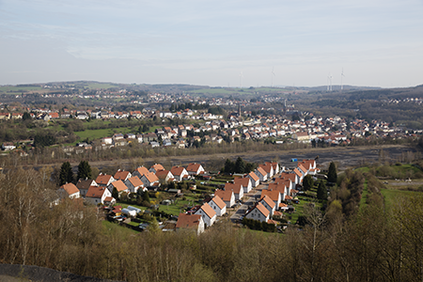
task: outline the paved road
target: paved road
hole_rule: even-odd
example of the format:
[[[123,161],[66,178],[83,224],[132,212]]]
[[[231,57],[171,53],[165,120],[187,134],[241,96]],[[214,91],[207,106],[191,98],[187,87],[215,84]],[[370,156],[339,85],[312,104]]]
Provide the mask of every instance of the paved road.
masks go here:
[[[248,197],[248,198],[240,207],[236,209],[236,211],[232,213],[230,217],[231,221],[235,223],[238,219],[239,220],[242,215],[244,215],[247,210],[257,201],[261,194],[262,189],[267,189],[268,184],[262,184],[252,190],[248,193],[244,194],[244,199]]]

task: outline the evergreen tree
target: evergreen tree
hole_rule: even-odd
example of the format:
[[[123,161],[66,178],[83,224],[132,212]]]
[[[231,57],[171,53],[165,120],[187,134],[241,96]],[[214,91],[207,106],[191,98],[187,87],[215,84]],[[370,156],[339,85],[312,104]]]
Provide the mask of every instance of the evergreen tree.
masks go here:
[[[336,167],[334,162],[331,162],[329,167],[327,176],[328,178],[328,182],[335,183],[337,182],[337,174]]]
[[[81,161],[78,167],[77,179],[87,179],[85,178],[91,179],[92,177],[92,171],[90,166],[88,162],[86,161]]]
[[[227,159],[225,163],[224,170],[224,172],[229,174],[230,173],[234,172],[234,163],[229,159]]]
[[[112,193],[112,197],[116,199],[117,201],[119,198],[119,193],[116,187],[114,187]]]
[[[69,162],[64,162],[61,167],[60,174],[59,179],[60,177],[60,185],[63,185],[67,183],[72,183],[73,181],[73,174],[71,166]]]
[[[236,173],[244,173],[245,171],[246,166],[244,160],[240,157],[238,157],[235,163],[235,169],[234,169]]]
[[[320,200],[326,200],[327,198],[327,189],[325,184],[323,180],[322,179],[319,183],[317,191],[317,198]]]
[[[149,203],[150,203],[150,199],[148,191],[145,191],[142,196],[143,200]]]
[[[309,190],[313,188],[314,182],[311,175],[308,175],[304,177],[303,182],[303,188],[305,191]]]

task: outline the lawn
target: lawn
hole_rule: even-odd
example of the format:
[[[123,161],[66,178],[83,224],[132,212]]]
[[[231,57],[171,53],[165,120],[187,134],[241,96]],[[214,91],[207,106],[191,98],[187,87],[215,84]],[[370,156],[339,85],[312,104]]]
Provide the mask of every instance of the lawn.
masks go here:
[[[129,204],[118,202],[117,201],[116,205],[120,205],[123,208],[128,208],[126,207],[130,206],[140,209],[144,211],[148,208],[147,207],[141,206],[139,206],[135,204]]]
[[[122,226],[118,225],[117,223],[113,223],[106,220],[105,219],[102,223],[103,229],[103,233],[106,235],[115,235],[124,240],[130,238],[128,237],[132,236],[139,233],[138,232],[129,228]]]
[[[417,195],[423,195],[423,193],[421,192],[417,192],[404,190],[386,189],[381,189],[381,192],[384,197],[385,202],[385,206],[388,208],[392,208],[398,198],[406,198],[413,197]]]
[[[15,92],[23,92],[30,91],[41,90],[42,88],[38,86],[0,86],[0,92],[6,92],[4,93],[12,92],[14,92],[9,94],[21,94]]]
[[[101,89],[116,88],[119,86],[111,84],[105,83],[91,83],[86,86],[86,87],[90,89]]]
[[[368,184],[367,183],[367,178],[364,183],[364,186],[362,194],[360,201],[359,206],[360,209],[365,206],[367,198],[368,192],[367,188]]]
[[[167,205],[160,205],[159,207],[159,211],[163,211],[169,214],[176,215],[180,215],[178,214],[185,211],[185,207],[190,206],[196,205],[197,198],[190,196],[185,196],[186,200],[178,199],[175,202],[175,204]]]
[[[310,203],[314,203],[319,210],[322,206],[322,203],[315,199],[307,197],[297,196],[301,203],[297,204],[293,204],[294,209],[295,207],[295,212],[290,215],[291,219],[290,220],[293,225],[297,222],[299,216],[304,215],[304,207]],[[307,195],[315,195],[316,193],[316,188],[314,188],[309,191],[306,191]]]

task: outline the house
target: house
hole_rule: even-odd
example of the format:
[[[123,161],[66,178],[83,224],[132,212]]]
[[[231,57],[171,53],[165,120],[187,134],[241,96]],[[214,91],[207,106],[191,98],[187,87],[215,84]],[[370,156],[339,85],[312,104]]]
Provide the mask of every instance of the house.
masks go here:
[[[123,192],[129,192],[129,190],[127,186],[126,186],[122,180],[116,180],[118,181],[111,182],[107,187],[112,194],[115,187],[118,192],[119,194]]]
[[[159,186],[159,180],[157,176],[152,172],[148,172],[148,173],[144,175],[141,178],[142,183],[143,181],[144,186],[148,188],[148,187]]]
[[[197,235],[204,232],[205,227],[203,218],[201,215],[180,213],[176,224],[176,230],[184,229],[193,230],[195,231]]]
[[[297,175],[299,179],[299,184],[301,184],[304,177],[303,173],[299,170],[296,168],[291,172]]]
[[[229,208],[235,205],[235,196],[233,191],[231,190],[225,190],[217,189],[215,193],[215,195],[220,197],[225,203],[227,208]]]
[[[293,139],[299,142],[308,142],[310,141],[310,137],[307,132],[297,132],[292,135],[292,137]]]
[[[105,187],[101,186],[90,186],[87,193],[86,194],[85,200],[93,204],[100,204],[111,203],[116,200],[112,197],[112,196],[111,192]]]
[[[99,186],[103,186],[108,187],[111,183],[115,181],[114,177],[112,175],[108,175],[100,173],[96,179],[95,181]]]
[[[260,181],[260,182],[264,182],[267,181],[268,177],[267,179],[267,172],[263,170],[263,168],[261,167],[259,167],[253,172],[259,177]]]
[[[274,175],[278,174],[280,171],[280,167],[278,163],[276,162],[265,162],[266,166],[268,164],[272,166]]]
[[[153,165],[152,165],[149,170],[149,172],[153,172],[155,174],[157,171],[164,170],[166,169],[160,164],[157,164],[157,163]]]
[[[195,213],[196,214],[201,215],[206,226],[207,227],[209,227],[213,225],[217,217],[217,216],[216,212],[212,209],[208,203],[204,203]]]
[[[90,186],[98,186],[98,185],[94,180],[90,179],[79,179],[76,185],[76,186],[79,190],[82,197],[85,197],[86,193],[87,193]]]
[[[300,183],[300,177],[295,173],[288,173],[285,172],[281,173],[280,179],[289,179],[292,183],[293,186],[295,186],[295,185]],[[295,187],[290,187],[293,188]]]
[[[283,201],[282,196],[281,191],[273,189],[269,189],[265,190],[263,188],[260,199],[261,198],[263,198],[266,194],[276,205],[277,208],[281,202]]]
[[[268,209],[260,202],[257,202],[253,208],[249,211],[248,212],[245,217],[249,219],[257,220],[263,222],[263,221],[266,222],[270,219],[270,213]]]
[[[241,184],[230,183],[226,183],[225,186],[225,191],[229,190],[230,191],[232,190],[234,193],[235,197],[235,201],[237,201],[241,200],[244,195],[244,190]]]
[[[114,177],[115,180],[121,180],[125,182],[127,179],[132,177],[132,174],[128,171],[124,171],[119,169],[115,174]]]
[[[159,180],[159,181],[164,182],[173,181],[174,177],[172,173],[168,170],[160,170],[155,173]]]
[[[72,183],[66,183],[59,188],[58,191],[60,198],[68,198],[72,199],[76,198],[80,198],[80,192],[78,188]]]
[[[266,173],[267,175],[267,179],[271,179],[273,177],[274,173],[273,167],[270,162],[269,164],[268,162],[264,164],[260,164],[259,167],[263,169]]]
[[[217,216],[224,216],[222,215],[226,214],[226,205],[224,201],[218,196],[217,195],[213,197],[208,203],[213,209],[216,212]]]
[[[253,187],[257,187],[260,183],[260,179],[254,172],[250,172],[247,176],[251,181],[252,188]]]
[[[190,175],[199,175],[204,173],[205,171],[201,164],[195,163],[190,163],[186,169],[186,170],[189,174]]]
[[[143,166],[139,167],[132,173],[132,176],[137,176],[141,179],[143,175],[147,174],[149,172],[148,169]]]
[[[265,208],[269,210],[270,214],[270,216],[272,216],[276,210],[276,205],[272,199],[266,195],[265,196],[261,198],[259,202],[262,203]]]
[[[175,181],[183,181],[183,180],[188,178],[189,176],[189,174],[184,167],[177,166],[173,166],[175,167],[172,167],[171,171],[170,171],[174,177]]]
[[[10,151],[16,149],[16,146],[11,142],[4,142],[2,145],[2,150],[6,151]]]
[[[234,179],[234,183],[237,184],[241,184],[243,188],[244,192],[244,193],[248,193],[252,188],[252,183],[250,178],[248,177],[235,177]]]
[[[148,189],[144,188],[144,187],[143,183],[138,176],[133,176],[124,181],[124,182],[128,189],[131,193],[137,193],[139,189],[142,189],[144,191]]]

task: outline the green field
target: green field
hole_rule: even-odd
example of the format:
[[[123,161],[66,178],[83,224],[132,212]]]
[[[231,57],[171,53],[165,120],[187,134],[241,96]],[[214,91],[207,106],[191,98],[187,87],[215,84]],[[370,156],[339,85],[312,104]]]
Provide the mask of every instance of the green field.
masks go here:
[[[90,89],[106,89],[119,87],[120,86],[112,84],[104,83],[105,84],[101,83],[91,83],[84,87],[86,87]]]
[[[413,197],[417,195],[423,195],[423,193],[421,192],[417,192],[404,190],[388,189],[381,189],[381,192],[384,197],[385,203],[386,208],[392,208],[396,201],[401,198],[408,198]]]
[[[320,202],[316,199],[315,200],[311,198],[307,197],[297,196],[301,203],[297,204],[292,204],[295,209],[295,212],[291,214],[291,218],[290,220],[293,225],[297,222],[299,216],[304,215],[304,207],[310,203],[314,203],[316,207],[320,209],[322,207],[322,203]],[[317,190],[318,189],[314,188],[309,191],[307,191],[307,195],[311,195],[315,196]]]
[[[367,180],[366,178],[364,185],[362,186],[364,186],[360,201],[359,206],[360,209],[366,205],[366,203],[368,192],[367,185],[368,187]]]
[[[136,231],[126,227],[118,225],[117,223],[113,223],[106,220],[105,220],[103,221],[102,222],[103,229],[104,231],[104,235],[113,235],[118,236],[123,240],[129,239],[129,238],[135,234],[136,234],[140,233]]]
[[[0,92],[5,93],[16,94],[20,94],[17,92],[22,92],[33,91],[42,90],[42,87],[36,86],[0,86]]]

